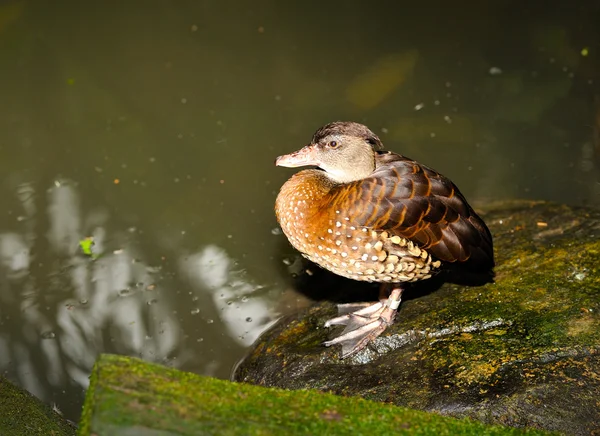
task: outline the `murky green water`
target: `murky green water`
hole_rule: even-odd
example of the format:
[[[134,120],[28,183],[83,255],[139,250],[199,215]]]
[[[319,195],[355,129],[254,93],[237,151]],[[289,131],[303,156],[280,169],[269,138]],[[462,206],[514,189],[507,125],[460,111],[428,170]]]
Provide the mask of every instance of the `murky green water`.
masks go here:
[[[536,10],[511,0],[473,6],[471,2],[431,2],[425,5],[393,2],[296,2],[257,1],[32,2],[6,1],[0,5],[0,203],[0,371],[44,400],[55,403],[72,419],[77,419],[92,363],[99,352],[126,354],[225,379],[246,348],[271,321],[300,304],[290,285],[286,259],[294,254],[277,231],[272,208],[277,189],[292,172],[272,166],[275,157],[303,146],[318,126],[340,118],[366,122],[388,146],[446,173],[473,200],[518,197],[600,205],[598,126],[600,7],[595,4]],[[95,259],[82,255],[79,241],[93,236]]]

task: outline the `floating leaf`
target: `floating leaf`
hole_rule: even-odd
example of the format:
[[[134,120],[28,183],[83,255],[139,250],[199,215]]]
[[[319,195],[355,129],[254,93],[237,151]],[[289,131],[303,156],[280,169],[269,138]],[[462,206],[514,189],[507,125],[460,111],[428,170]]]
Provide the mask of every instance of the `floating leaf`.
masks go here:
[[[94,253],[92,249],[94,245],[94,238],[92,237],[87,237],[79,241],[79,245],[81,249],[84,254],[93,258],[97,258],[97,254]]]

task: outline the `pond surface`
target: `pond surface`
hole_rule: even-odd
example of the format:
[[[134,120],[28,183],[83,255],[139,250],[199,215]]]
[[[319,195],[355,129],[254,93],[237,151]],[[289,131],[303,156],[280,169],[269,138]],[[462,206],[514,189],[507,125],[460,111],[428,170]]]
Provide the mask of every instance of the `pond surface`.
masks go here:
[[[379,2],[377,8],[368,2],[186,1],[37,2],[21,0],[0,3],[0,204],[0,372],[46,401],[54,403],[71,419],[77,420],[93,362],[100,352],[125,354],[211,376],[226,378],[252,341],[280,315],[307,304],[289,281],[295,255],[278,230],[272,207],[279,187],[293,171],[274,167],[274,158],[304,146],[318,126],[340,119],[364,122],[380,135],[387,147],[423,162],[452,178],[475,204],[502,198],[529,198],[599,206],[600,110],[599,4],[589,1],[576,6],[528,8],[518,1],[474,2]],[[86,238],[93,238],[92,256],[82,253]]]

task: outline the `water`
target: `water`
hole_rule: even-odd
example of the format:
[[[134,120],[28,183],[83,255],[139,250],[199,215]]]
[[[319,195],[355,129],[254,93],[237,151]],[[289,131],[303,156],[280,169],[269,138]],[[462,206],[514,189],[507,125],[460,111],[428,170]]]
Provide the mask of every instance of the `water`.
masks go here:
[[[502,198],[531,198],[597,206],[600,202],[598,126],[599,6],[591,2],[577,6],[536,9],[508,0],[476,5],[471,2],[398,3],[340,2],[163,2],[157,0],[140,2],[3,2],[0,6],[0,200],[0,371],[47,402],[54,402],[71,419],[77,420],[92,363],[100,352],[125,354],[224,379],[255,337],[279,315],[306,303],[294,292],[288,278],[297,268],[295,256],[278,229],[272,212],[276,191],[292,171],[273,167],[275,156],[303,147],[318,126],[340,118],[366,122],[390,148],[417,159],[451,177],[474,202]],[[80,242],[93,237],[89,255],[82,254]]]

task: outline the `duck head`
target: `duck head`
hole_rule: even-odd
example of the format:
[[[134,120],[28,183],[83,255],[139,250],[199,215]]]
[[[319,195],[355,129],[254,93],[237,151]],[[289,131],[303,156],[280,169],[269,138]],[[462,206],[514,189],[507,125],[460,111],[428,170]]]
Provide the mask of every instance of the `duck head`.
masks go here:
[[[347,183],[365,178],[371,175],[375,169],[375,151],[382,148],[381,140],[372,131],[362,124],[351,122],[334,122],[321,127],[314,135],[310,144],[295,152],[278,157],[275,162],[276,166],[292,167],[315,166],[323,170],[330,179],[338,183]]]

